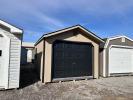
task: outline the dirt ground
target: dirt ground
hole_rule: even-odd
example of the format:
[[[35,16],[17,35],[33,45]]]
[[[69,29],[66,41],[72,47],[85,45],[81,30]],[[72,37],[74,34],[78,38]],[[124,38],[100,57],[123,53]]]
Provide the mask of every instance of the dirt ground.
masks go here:
[[[43,84],[38,80],[36,75],[34,69],[26,69],[21,71],[21,80],[20,85],[21,85],[19,89],[15,89],[3,91],[0,91],[0,100],[133,100],[133,76],[116,77],[104,78],[89,80],[71,81],[59,83],[55,83]]]

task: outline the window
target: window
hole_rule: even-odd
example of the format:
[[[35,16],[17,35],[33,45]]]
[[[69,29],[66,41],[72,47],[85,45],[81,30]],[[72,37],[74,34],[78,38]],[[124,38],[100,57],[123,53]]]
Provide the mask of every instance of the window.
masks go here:
[[[125,38],[123,36],[122,41],[123,42],[125,42]]]
[[[2,56],[2,50],[0,50],[0,56]]]

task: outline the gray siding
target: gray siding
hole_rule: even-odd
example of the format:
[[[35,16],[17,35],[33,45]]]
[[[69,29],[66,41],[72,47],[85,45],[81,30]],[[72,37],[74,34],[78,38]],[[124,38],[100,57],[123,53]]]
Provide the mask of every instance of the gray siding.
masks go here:
[[[117,39],[111,40],[109,43],[107,48],[109,48],[110,45],[116,45],[129,46],[133,46],[133,42],[128,39],[125,39],[125,42],[121,42],[121,38],[119,38]]]

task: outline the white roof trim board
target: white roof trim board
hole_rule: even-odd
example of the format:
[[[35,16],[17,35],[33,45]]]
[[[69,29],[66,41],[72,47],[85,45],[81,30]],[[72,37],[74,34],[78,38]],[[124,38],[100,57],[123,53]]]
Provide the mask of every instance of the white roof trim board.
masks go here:
[[[0,20],[0,24],[5,26],[9,28],[12,34],[13,33],[22,33],[22,29],[20,29],[4,21]]]
[[[120,36],[117,36],[109,38],[107,40],[105,44],[104,48],[107,48],[108,44],[109,44],[110,40],[118,39],[119,38],[125,38],[131,41],[133,41],[133,39],[130,38],[124,35]]]
[[[97,36],[93,33],[86,29],[80,25],[76,25],[71,27],[70,27],[60,30],[46,34],[43,35],[35,44],[35,45],[44,38],[45,38],[58,34],[68,31],[78,28],[82,29],[84,31],[93,37],[94,37],[101,42],[103,42],[104,44],[104,42],[101,38]]]

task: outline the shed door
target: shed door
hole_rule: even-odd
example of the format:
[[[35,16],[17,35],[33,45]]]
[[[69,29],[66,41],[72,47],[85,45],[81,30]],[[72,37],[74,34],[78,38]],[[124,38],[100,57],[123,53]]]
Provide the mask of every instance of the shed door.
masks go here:
[[[52,77],[55,78],[62,78],[75,77],[88,76],[92,76],[93,57],[92,58],[93,54],[93,46],[91,44],[87,43],[78,43],[62,41],[56,41],[53,46],[53,70]]]
[[[10,40],[9,39],[4,37],[4,36],[0,34],[0,88],[7,88],[8,84],[8,74],[9,60],[9,48]]]
[[[125,48],[118,48],[114,47],[110,49],[109,64],[109,73],[126,73],[133,72],[133,49]]]

